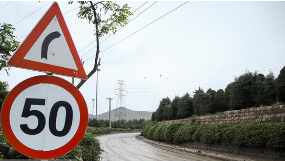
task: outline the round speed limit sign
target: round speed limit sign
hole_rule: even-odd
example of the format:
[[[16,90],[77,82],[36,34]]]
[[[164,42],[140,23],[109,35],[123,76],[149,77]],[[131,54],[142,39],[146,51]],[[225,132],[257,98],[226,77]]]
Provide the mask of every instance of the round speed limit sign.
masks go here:
[[[18,151],[23,154],[32,158],[43,159],[49,159],[61,156],[67,153],[75,147],[80,141],[84,135],[88,124],[88,112],[86,103],[80,91],[70,83],[62,78],[51,76],[36,76],[23,81],[13,88],[6,98],[2,108],[1,117],[1,121],[4,134],[11,145]]]

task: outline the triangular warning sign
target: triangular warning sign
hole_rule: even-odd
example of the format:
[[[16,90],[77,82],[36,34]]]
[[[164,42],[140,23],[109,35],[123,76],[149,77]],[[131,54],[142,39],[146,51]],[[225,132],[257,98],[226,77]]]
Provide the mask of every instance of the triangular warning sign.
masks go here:
[[[9,61],[8,64],[12,66],[24,68],[57,74],[80,78],[83,79],[87,79],[87,77],[74,44],[62,14],[58,5],[55,1],[50,8],[28,36],[16,51]]]

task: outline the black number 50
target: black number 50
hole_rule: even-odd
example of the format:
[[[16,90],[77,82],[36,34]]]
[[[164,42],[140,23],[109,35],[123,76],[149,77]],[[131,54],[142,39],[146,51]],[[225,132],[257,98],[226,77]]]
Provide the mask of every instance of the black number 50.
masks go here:
[[[61,137],[66,135],[70,130],[72,125],[73,115],[73,111],[71,106],[68,102],[62,101],[58,101],[52,106],[49,117],[49,128],[51,133],[56,136]],[[23,132],[30,135],[35,135],[40,133],[45,127],[46,121],[45,117],[43,113],[37,110],[31,110],[31,106],[34,105],[45,105],[45,99],[30,98],[26,98],[23,111],[21,117],[29,118],[27,117],[32,116],[36,116],[38,120],[38,124],[36,128],[32,129],[29,128],[27,124],[21,124],[20,127]],[[64,107],[66,111],[66,115],[65,122],[63,129],[61,131],[57,130],[56,125],[56,123],[58,111],[60,107]]]

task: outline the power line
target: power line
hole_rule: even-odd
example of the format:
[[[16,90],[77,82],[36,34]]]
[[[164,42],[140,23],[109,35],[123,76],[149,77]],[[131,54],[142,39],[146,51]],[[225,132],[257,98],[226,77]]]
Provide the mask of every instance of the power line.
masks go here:
[[[101,52],[101,53],[107,50],[120,43],[126,39],[132,36],[140,31],[154,23],[167,15],[173,12],[174,11],[187,3],[189,3],[187,2],[189,1],[185,2],[172,10],[163,15],[150,23],[138,30],[126,37],[114,44],[107,48],[102,51]],[[86,61],[90,60],[91,58],[95,57],[95,55],[85,60]]]
[[[65,13],[63,15],[69,14],[67,14],[73,11],[78,8],[79,6],[74,8],[70,10]],[[28,16],[17,22],[14,25],[17,23],[25,19],[25,18],[29,17],[29,16],[36,12],[36,11],[32,13],[29,15]],[[27,36],[28,34],[26,34],[20,37],[20,38],[17,38],[19,40],[25,37],[25,36]],[[45,7],[47,5],[43,6],[42,8]],[[40,10],[41,8],[37,10],[37,11]],[[0,10],[2,10],[0,9]],[[48,5],[48,4],[47,4]]]
[[[131,13],[133,13],[137,11],[138,10],[147,3],[149,2],[147,1],[144,3],[135,10]]]
[[[0,8],[0,10],[1,10],[13,1],[9,1],[7,4]]]
[[[159,1],[156,1],[147,8],[140,13],[135,17],[129,21],[129,23],[135,19],[143,13],[150,8]]]
[[[23,38],[29,34],[26,34],[24,35],[17,39],[19,40]]]
[[[65,15],[73,11],[78,8],[80,7],[78,6],[72,9],[73,10],[68,11],[62,15]]]
[[[157,3],[157,1],[155,2],[146,9],[140,13],[135,17],[131,20],[130,20],[128,24],[133,20],[136,18],[151,7],[156,3]],[[81,56],[81,58],[88,53],[97,47],[97,44],[96,46],[92,48]],[[105,41],[111,37],[113,35],[109,35],[109,36],[100,42],[99,44],[103,43]],[[87,47],[96,41],[95,39],[94,41],[93,41],[86,46],[82,49],[78,52],[80,52]],[[149,1],[146,2],[139,7],[133,12],[131,13],[134,13],[136,11],[148,2]],[[123,27],[119,29],[118,30],[118,31],[123,28]]]
[[[165,84],[153,85],[155,84],[151,85],[147,85],[150,86],[167,86],[175,84],[183,84],[197,82],[207,81],[216,79],[229,78],[234,78],[238,75],[230,75],[232,76],[227,76],[214,78],[199,80],[190,81],[186,82],[181,82],[175,83]],[[277,68],[272,68],[264,70],[259,70],[262,71],[269,71],[282,68],[284,67],[275,67]],[[128,86],[128,89],[130,89],[129,87],[133,88],[137,88],[144,87],[144,85],[140,86],[130,86],[132,85]]]
[[[38,11],[48,5],[54,1],[52,1],[50,2],[38,9],[27,16],[23,18],[12,25],[14,26],[18,23],[30,16]]]

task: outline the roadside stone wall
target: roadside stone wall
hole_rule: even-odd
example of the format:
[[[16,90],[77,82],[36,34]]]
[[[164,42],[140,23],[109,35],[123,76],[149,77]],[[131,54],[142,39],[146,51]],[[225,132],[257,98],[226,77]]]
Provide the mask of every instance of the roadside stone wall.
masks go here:
[[[256,108],[227,111],[222,114],[223,115],[217,115],[200,117],[196,117],[195,124],[201,125],[199,124],[210,124],[225,123],[238,124],[242,124],[254,122],[267,123],[284,123],[285,121],[285,106],[283,105],[277,105],[275,106],[269,106]],[[191,122],[191,118],[187,118],[185,119],[173,120],[157,122],[156,124],[159,125],[166,125],[171,124],[177,122],[181,122],[186,124],[190,124]]]

